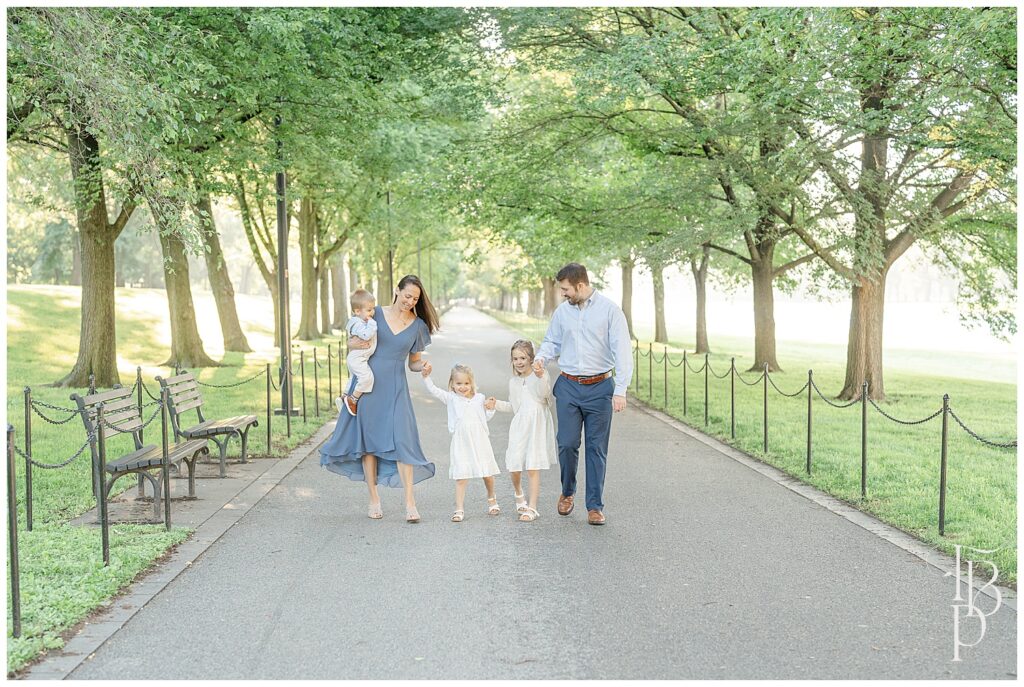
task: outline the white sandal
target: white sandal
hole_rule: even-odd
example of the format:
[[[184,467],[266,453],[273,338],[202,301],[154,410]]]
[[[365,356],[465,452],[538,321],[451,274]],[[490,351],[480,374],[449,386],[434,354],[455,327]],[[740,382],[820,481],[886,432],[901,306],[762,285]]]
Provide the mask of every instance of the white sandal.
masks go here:
[[[535,520],[540,517],[539,512],[535,509],[528,506],[520,513],[519,520],[525,522],[531,522]]]
[[[523,493],[514,494],[516,508],[517,512],[523,512],[527,507],[527,501],[525,496]]]
[[[489,503],[487,511],[487,515],[498,515],[501,511],[500,506],[497,504],[496,497],[492,497],[487,499]],[[494,501],[494,503],[490,504],[491,501]]]
[[[464,510],[459,509],[454,511],[450,521],[455,522],[463,522],[465,514]]]

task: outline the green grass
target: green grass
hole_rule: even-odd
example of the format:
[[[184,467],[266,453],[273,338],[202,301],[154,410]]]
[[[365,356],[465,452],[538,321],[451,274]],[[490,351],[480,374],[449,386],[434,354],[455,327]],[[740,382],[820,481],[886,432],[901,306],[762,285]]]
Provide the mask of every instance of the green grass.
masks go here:
[[[33,469],[33,532],[26,532],[24,460],[16,459],[23,624],[23,638],[13,639],[10,610],[8,614],[8,671],[20,670],[43,649],[61,646],[60,633],[71,627],[146,568],[170,546],[188,536],[188,530],[126,524],[118,526],[111,544],[111,568],[102,568],[98,530],[67,525],[68,520],[96,506],[91,490],[89,450],[64,469]],[[86,390],[47,387],[70,370],[76,357],[80,319],[78,287],[8,285],[7,418],[16,428],[16,445],[24,449],[24,386],[31,386],[33,399],[64,408],[75,407],[68,395]],[[250,432],[249,450],[252,457],[281,456],[302,442],[336,414],[327,386],[326,344],[338,344],[338,338],[301,342],[301,349],[306,351],[307,422],[293,418],[291,437],[286,437],[283,417],[272,419],[272,447],[266,446],[266,377],[230,389],[203,388],[204,412],[208,418],[252,413],[260,417],[260,426]],[[141,366],[144,384],[154,395],[159,393],[154,377],[171,372],[161,364],[170,355],[166,300],[163,291],[144,289],[117,289],[117,353],[122,385],[134,385],[137,366]],[[232,384],[263,371],[267,362],[275,369],[278,351],[273,346],[273,329],[266,314],[271,304],[244,295],[237,298],[243,326],[255,353],[223,353],[220,331],[212,296],[196,291],[197,318],[207,351],[224,366],[193,371],[203,383]],[[55,427],[36,416],[32,418],[33,459],[56,464],[73,455],[86,441],[80,419]],[[314,383],[311,357],[314,346],[318,349],[320,418],[314,416]],[[109,455],[115,456],[132,446],[130,435],[112,437],[108,443]],[[146,443],[159,443],[159,417],[146,429]],[[338,390],[338,360],[332,360],[332,392]],[[134,486],[134,477],[120,480],[114,488],[119,491]],[[229,460],[238,457],[240,442],[232,441],[228,454]],[[300,380],[297,375],[294,384],[297,406],[301,404]],[[58,421],[70,413],[42,410]],[[280,393],[271,391],[272,405],[280,406]],[[147,420],[157,408],[143,409]]]
[[[867,478],[866,497],[861,497],[861,406],[834,409],[814,393],[812,405],[812,474],[806,473],[807,393],[787,399],[768,386],[768,453],[763,452],[763,384],[749,387],[735,380],[735,439],[731,438],[730,358],[735,357],[737,371],[748,381],[757,380],[759,373],[745,371],[752,363],[750,341],[731,351],[727,340],[709,357],[711,370],[725,378],[708,377],[708,423],[705,427],[704,375],[687,371],[687,399],[685,416],[683,410],[682,350],[693,350],[693,342],[673,341],[668,345],[668,402],[666,407],[665,347],[655,343],[653,362],[647,355],[649,341],[643,340],[630,392],[640,400],[718,438],[893,525],[952,555],[956,544],[1000,551],[993,556],[1002,580],[1016,586],[1016,450],[990,448],[971,438],[949,417],[945,536],[938,534],[938,518],[942,415],[922,425],[905,426],[892,422],[868,405]],[[941,409],[943,393],[950,394],[950,407],[975,433],[999,443],[1016,439],[1016,385],[984,379],[920,374],[921,360],[937,354],[906,352],[913,363],[909,371],[890,359],[886,371],[887,400],[878,405],[890,415],[903,420],[920,420]],[[785,393],[795,393],[805,385],[809,368],[818,387],[831,402],[842,385],[846,368],[827,346],[818,357],[815,346],[806,343],[794,350],[779,343],[786,370],[770,377]],[[491,316],[538,342],[543,338],[547,322],[516,313],[487,311]],[[960,368],[981,376],[987,373],[969,354]],[[955,367],[957,354],[942,353],[946,368]],[[700,371],[704,356],[690,356],[689,365]]]

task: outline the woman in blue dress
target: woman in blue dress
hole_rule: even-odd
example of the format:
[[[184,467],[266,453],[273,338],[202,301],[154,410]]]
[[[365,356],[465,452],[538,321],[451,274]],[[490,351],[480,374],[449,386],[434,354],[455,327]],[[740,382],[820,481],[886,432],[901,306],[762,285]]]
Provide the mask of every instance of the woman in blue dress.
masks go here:
[[[378,326],[376,351],[368,360],[375,379],[373,391],[360,397],[356,416],[340,413],[332,436],[321,449],[321,465],[331,471],[357,481],[366,481],[369,492],[369,517],[375,519],[383,517],[377,486],[404,487],[407,522],[419,522],[420,517],[416,508],[413,485],[434,475],[436,466],[426,459],[421,448],[405,370],[407,360],[409,370],[417,372],[423,369],[421,354],[431,340],[431,334],[438,329],[438,317],[418,277],[409,274],[399,281],[392,306],[374,308],[374,318]],[[354,339],[349,346],[368,347],[369,343]],[[353,377],[348,393],[352,393],[356,382]]]

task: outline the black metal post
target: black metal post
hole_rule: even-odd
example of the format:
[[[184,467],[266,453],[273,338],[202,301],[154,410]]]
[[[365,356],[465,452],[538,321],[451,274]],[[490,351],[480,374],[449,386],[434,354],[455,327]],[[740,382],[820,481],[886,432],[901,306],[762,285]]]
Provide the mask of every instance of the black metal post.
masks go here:
[[[868,384],[865,380],[862,385],[862,428],[861,437],[862,441],[861,464],[861,492],[862,498],[866,497],[867,448],[867,398]]]
[[[634,354],[635,362],[634,366],[635,378],[635,394],[638,395],[640,387],[639,386],[639,341],[635,339],[634,344]]]
[[[317,350],[314,346],[313,353],[314,388],[314,397],[315,415],[318,419],[320,414],[319,405],[318,374],[318,366],[319,366],[317,354]]]
[[[167,425],[167,414],[169,391],[169,387],[163,387],[161,395],[161,433],[162,463],[161,470],[163,483],[164,501],[164,514],[165,528],[168,532],[171,528],[171,510],[170,487],[169,460],[169,449]]]
[[[942,419],[941,442],[940,475],[939,516],[939,532],[944,537],[947,473],[948,439],[948,427],[949,395],[944,393],[943,400]]]
[[[291,435],[291,422],[292,412],[290,400],[291,401],[290,397],[286,399],[287,406],[284,407],[286,420],[286,435],[289,439]],[[290,387],[291,381],[291,360],[286,358],[285,363],[284,374],[281,382],[282,386],[286,384]]]
[[[106,457],[105,438],[105,430],[103,418],[103,403],[97,407],[96,423],[98,438],[98,454],[95,472],[97,473],[99,491],[97,497],[97,504],[101,530],[102,553],[104,566],[109,566],[110,559],[109,544],[109,526],[106,497],[105,481],[105,461]]]
[[[90,373],[89,378],[89,394],[93,394],[96,393],[95,380],[95,375]]]
[[[811,475],[812,455],[812,400],[813,372],[809,368],[808,375],[808,388],[807,411],[807,436],[806,459],[806,470],[808,475]]]
[[[682,366],[683,374],[683,411],[684,417],[687,413],[687,403],[688,399],[687,382],[687,370],[688,364],[686,352],[684,348],[683,357],[683,362]]]
[[[136,384],[138,397],[137,401],[137,405],[140,418],[143,418],[143,401],[142,394],[143,392],[142,385],[141,366],[137,366]],[[141,472],[137,476],[138,497],[144,496],[144,484],[145,480]],[[142,442],[145,429],[143,426],[138,429],[140,440]]]
[[[276,140],[278,169],[275,176],[276,195],[278,291],[279,295],[279,342],[282,366],[289,365],[290,323],[288,281],[288,260],[287,256],[288,240],[288,224],[286,199],[287,187],[286,173],[283,168],[282,143],[278,135]],[[287,413],[292,408],[290,375],[284,376],[281,390],[282,398],[281,408]],[[282,122],[280,114],[274,117],[275,132],[279,129]]]
[[[272,383],[270,363],[266,363],[266,423],[267,445],[267,455],[269,458],[272,454],[272,443],[271,422],[272,416],[271,395]]]
[[[24,391],[25,397],[25,476],[26,482],[25,486],[26,498],[26,523],[28,532],[33,530],[33,508],[32,467],[31,458],[32,454],[31,413],[31,388],[26,386]]]
[[[704,424],[707,428],[709,421],[709,354],[705,353],[704,370]]]
[[[329,387],[328,392],[328,401],[330,402],[334,399],[333,392],[333,382],[332,359],[332,344],[328,342],[328,383]]]
[[[649,401],[653,401],[653,343],[649,342],[649,350],[648,354],[649,364]]]
[[[140,417],[143,417],[143,398],[142,377],[141,366],[137,366],[136,384],[137,386],[137,405]],[[144,428],[139,428],[139,435],[141,441],[143,438]],[[142,479],[140,475],[139,482],[141,486]]]
[[[664,348],[664,400],[664,408],[667,412],[669,399],[668,386],[668,358],[667,345]]]
[[[393,264],[394,260],[391,227],[391,192],[389,188],[386,192],[387,212],[387,230],[388,252],[388,277],[389,281],[388,294],[391,294],[394,290],[394,285]]]
[[[768,362],[764,363],[763,382],[763,450],[766,455],[768,451],[768,382]]]
[[[21,636],[20,574],[17,535],[16,477],[15,470],[14,427],[11,423],[7,425],[7,452],[8,456],[7,467],[7,491],[9,535],[9,560],[11,584],[11,604],[13,624],[12,635],[17,638]]]
[[[305,380],[304,351],[300,351],[300,369],[301,385],[302,411],[303,423],[305,424],[307,420],[306,384]]]
[[[735,357],[731,358],[730,371],[730,418],[731,438],[735,439]]]

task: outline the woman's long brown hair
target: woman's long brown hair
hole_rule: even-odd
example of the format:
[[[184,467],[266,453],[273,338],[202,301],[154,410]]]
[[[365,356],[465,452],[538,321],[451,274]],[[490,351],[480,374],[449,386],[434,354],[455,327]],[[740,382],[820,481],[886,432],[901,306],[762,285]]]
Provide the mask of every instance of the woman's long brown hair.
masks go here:
[[[400,291],[409,285],[414,285],[418,287],[420,291],[420,296],[415,307],[416,315],[425,322],[428,328],[428,331],[431,335],[439,329],[439,319],[435,309],[431,302],[425,289],[421,281],[417,275],[405,275],[398,283],[397,288]],[[393,300],[393,305],[397,300],[397,294]]]

